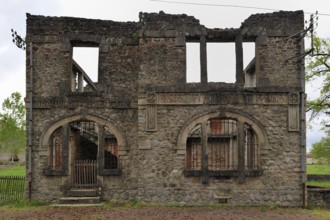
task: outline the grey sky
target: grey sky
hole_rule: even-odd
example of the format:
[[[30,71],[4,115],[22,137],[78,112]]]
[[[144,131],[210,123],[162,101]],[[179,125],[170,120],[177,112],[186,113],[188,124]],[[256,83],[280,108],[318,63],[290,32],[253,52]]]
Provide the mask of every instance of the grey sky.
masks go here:
[[[140,11],[149,12],[158,12],[162,10],[167,13],[192,15],[199,19],[202,24],[210,28],[216,27],[221,28],[238,28],[242,22],[252,14],[257,13],[267,13],[271,11],[252,9],[191,5],[173,4],[144,0],[69,0],[1,0],[0,15],[0,90],[0,103],[13,92],[18,91],[25,95],[25,51],[20,50],[12,43],[11,28],[14,28],[23,38],[25,35],[25,29],[26,13],[50,16],[66,16],[81,17],[119,21],[138,21],[138,16]],[[307,12],[314,12],[317,10],[321,13],[326,13],[330,14],[330,1],[326,0],[279,0],[275,1],[253,0],[246,1],[242,0],[178,0],[176,1],[199,3],[218,4],[237,5],[293,11],[296,10],[303,10]],[[319,26],[316,32],[322,37],[330,37],[330,16],[319,16]],[[323,134],[319,129],[318,121],[314,126],[314,130],[308,130],[307,137],[307,145],[309,146],[320,139]],[[309,97],[315,97],[317,94],[317,89],[320,85],[320,83],[307,84],[306,89]],[[305,13],[305,20],[309,19],[309,15]]]

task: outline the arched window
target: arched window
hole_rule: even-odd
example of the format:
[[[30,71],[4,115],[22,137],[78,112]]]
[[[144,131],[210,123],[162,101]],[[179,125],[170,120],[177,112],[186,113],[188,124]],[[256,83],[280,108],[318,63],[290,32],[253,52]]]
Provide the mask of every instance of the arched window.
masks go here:
[[[62,127],[61,127],[54,131],[54,132],[51,137],[50,142],[51,142],[50,147],[51,145],[50,154],[50,166],[52,170],[62,170],[63,164],[63,156],[62,158],[63,152],[63,132]]]
[[[207,127],[208,132],[207,133],[207,146],[208,164],[209,170],[231,170],[236,169],[237,165],[237,161],[236,157],[237,153],[237,121],[230,119],[224,119],[217,118],[208,120]]]
[[[186,151],[187,149],[186,156],[186,168],[190,170],[199,170],[201,167],[201,148],[202,150],[201,143],[201,124],[198,124],[191,132],[187,140],[187,144]]]
[[[249,170],[255,170],[259,169],[259,151],[257,139],[254,131],[251,125],[245,123],[244,126],[244,140],[245,150],[244,148],[245,156],[245,168]]]
[[[104,169],[118,169],[118,145],[117,140],[115,136],[109,129],[110,128],[105,127],[105,137],[104,156]]]
[[[257,137],[252,125],[241,120],[243,117],[239,119],[235,118],[226,118],[217,117],[213,118],[204,119],[195,125],[195,126],[189,133],[186,142],[186,159],[185,176],[201,176],[206,175],[210,177],[222,177],[226,178],[236,176],[257,176],[262,175],[262,171],[260,169],[260,157]]]

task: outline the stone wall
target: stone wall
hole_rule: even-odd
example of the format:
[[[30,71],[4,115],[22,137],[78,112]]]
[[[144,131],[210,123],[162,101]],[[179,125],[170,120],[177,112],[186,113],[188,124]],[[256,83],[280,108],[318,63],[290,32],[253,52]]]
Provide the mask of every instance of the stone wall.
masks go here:
[[[55,129],[66,126],[74,121],[94,121],[100,128],[109,127],[117,139],[119,168],[112,170],[102,170],[103,143],[98,135],[98,184],[102,189],[103,199],[121,203],[136,199],[148,203],[161,204],[202,205],[224,203],[232,205],[265,205],[302,206],[305,190],[302,183],[305,177],[304,112],[303,60],[297,59],[304,49],[303,38],[294,34],[303,30],[303,11],[253,15],[244,22],[240,28],[222,29],[208,29],[192,16],[160,13],[140,13],[140,22],[118,22],[76,18],[27,15],[27,41],[33,43],[33,58],[27,51],[27,63],[33,59],[33,96],[32,171],[32,198],[47,201],[57,201],[70,187],[74,149],[70,144],[70,130],[64,138],[61,145],[63,161],[62,171],[54,171],[51,167],[53,143],[50,138]],[[207,82],[206,42],[234,42],[236,50],[236,83]],[[212,156],[208,124],[214,118],[223,120],[230,119],[237,123],[237,132],[229,140],[238,144],[237,150],[221,154],[218,159],[238,161],[234,166],[212,170],[208,167]],[[99,47],[98,82],[91,82],[96,88],[77,93],[71,85],[77,83],[72,68],[72,50],[74,46]],[[199,42],[201,49],[201,83],[186,83],[186,42]],[[255,42],[256,46],[254,67],[255,82],[245,88],[242,42]],[[202,154],[197,157],[201,164],[200,168],[193,170],[187,168],[189,149],[186,142],[197,125],[203,130],[198,137],[201,141],[200,147]],[[251,129],[253,136],[253,152],[248,155],[247,130]],[[27,66],[27,86],[30,82],[30,67]],[[217,140],[221,142],[228,137],[219,136]],[[249,160],[254,168],[248,167]]]
[[[330,179],[330,175],[328,174],[308,174],[307,177],[308,181],[329,181]]]
[[[309,188],[307,189],[308,193],[308,205],[312,206],[323,207],[330,207],[330,191],[329,189],[321,188]]]

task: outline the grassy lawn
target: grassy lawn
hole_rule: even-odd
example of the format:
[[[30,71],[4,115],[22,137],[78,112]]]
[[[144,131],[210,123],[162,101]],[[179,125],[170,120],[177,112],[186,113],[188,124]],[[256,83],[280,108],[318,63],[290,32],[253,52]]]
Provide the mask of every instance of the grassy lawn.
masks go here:
[[[330,176],[330,164],[308,164],[307,167],[307,174],[329,174]]]
[[[0,176],[25,176],[25,166],[17,165],[13,165],[15,166],[10,166],[0,167]]]
[[[307,167],[307,174],[329,174],[330,176],[330,164],[308,164]],[[330,181],[308,181],[307,184],[309,186],[325,187],[330,188]]]
[[[312,186],[323,187],[330,188],[330,181],[308,181],[307,184],[308,186]]]

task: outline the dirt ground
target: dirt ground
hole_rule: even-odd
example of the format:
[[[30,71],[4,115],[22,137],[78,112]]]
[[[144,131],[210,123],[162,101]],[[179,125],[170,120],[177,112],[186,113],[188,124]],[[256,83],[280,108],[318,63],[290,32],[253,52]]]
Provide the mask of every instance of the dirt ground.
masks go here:
[[[40,207],[24,208],[8,208],[0,207],[0,219],[51,219],[74,220],[78,219],[99,220],[104,219],[127,220],[161,220],[168,219],[173,220],[177,219],[184,220],[228,220],[233,219],[250,220],[262,219],[295,220],[313,220],[330,219],[330,215],[329,217],[312,214],[312,210],[281,208],[248,208],[240,207],[236,208],[218,207],[194,207],[188,208],[166,207],[144,207],[140,208],[114,207],[72,208],[60,208],[45,206]]]

